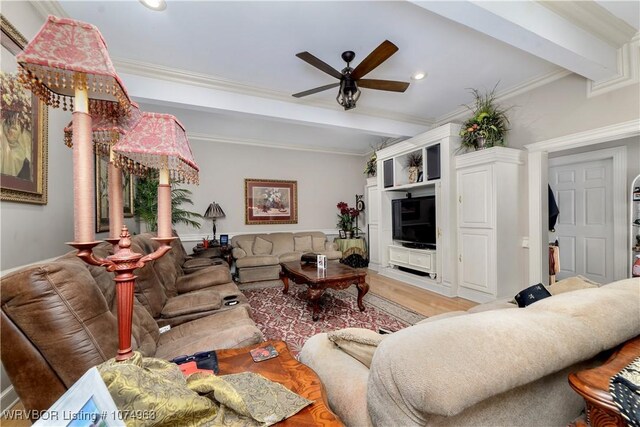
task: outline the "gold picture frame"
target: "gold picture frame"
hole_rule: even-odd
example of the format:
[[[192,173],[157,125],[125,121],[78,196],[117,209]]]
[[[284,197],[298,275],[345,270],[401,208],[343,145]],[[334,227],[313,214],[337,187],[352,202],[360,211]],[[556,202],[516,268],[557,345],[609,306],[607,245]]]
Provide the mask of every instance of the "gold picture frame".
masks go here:
[[[297,187],[297,181],[274,180],[258,179],[245,179],[245,224],[297,224],[298,220]]]
[[[46,205],[48,200],[47,176],[48,168],[48,110],[46,105],[21,85],[17,79],[17,63],[14,57],[29,43],[4,16],[0,15],[0,41],[3,61],[0,71],[0,83],[3,95],[0,107],[0,148],[2,152],[0,164],[0,200]]]

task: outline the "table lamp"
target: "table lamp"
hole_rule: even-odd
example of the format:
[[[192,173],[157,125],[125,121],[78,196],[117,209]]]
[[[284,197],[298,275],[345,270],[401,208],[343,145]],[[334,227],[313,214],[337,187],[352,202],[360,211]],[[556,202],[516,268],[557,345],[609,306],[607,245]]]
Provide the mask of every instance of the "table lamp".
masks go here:
[[[221,218],[226,216],[220,205],[213,201],[208,207],[203,217],[212,219],[213,225],[213,243],[217,242],[216,239],[216,219]]]

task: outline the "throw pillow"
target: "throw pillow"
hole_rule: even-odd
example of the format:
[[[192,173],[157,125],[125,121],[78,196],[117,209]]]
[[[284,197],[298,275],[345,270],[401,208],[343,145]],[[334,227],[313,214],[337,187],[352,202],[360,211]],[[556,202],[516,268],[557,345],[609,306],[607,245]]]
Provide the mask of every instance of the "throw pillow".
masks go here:
[[[253,245],[253,253],[256,255],[268,255],[272,253],[273,243],[266,240],[260,237],[256,237],[255,241]]]
[[[253,254],[252,250],[253,242],[252,240],[239,240],[237,243],[239,247],[245,251],[247,255],[248,256],[252,256]]]
[[[325,249],[325,237],[312,237],[312,241],[313,251],[324,251]]]
[[[549,292],[553,295],[556,295],[561,293],[590,288],[600,287],[600,283],[594,282],[589,279],[582,276],[576,276],[565,279],[559,281],[553,284],[548,287]]]
[[[531,286],[519,292],[515,297],[515,299],[519,307],[525,307],[538,301],[545,298],[552,296],[542,283]]]
[[[326,337],[331,341],[335,343],[340,349],[366,366],[370,367],[374,352],[379,344],[388,334],[382,335],[371,330],[360,328],[346,328],[340,330],[328,332]]]
[[[309,236],[298,237],[294,237],[294,250],[297,252],[305,252],[312,251],[312,238],[309,234]]]

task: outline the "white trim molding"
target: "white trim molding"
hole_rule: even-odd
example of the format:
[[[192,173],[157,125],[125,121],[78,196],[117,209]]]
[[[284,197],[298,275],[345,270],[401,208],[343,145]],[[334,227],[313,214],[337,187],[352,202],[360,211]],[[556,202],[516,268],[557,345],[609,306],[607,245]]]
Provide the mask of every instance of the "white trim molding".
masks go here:
[[[623,139],[640,135],[640,118],[630,121],[572,134],[561,137],[526,145],[524,146],[528,151],[528,186],[529,208],[529,271],[530,283],[547,283],[548,277],[548,256],[546,252],[548,231],[548,198],[547,194],[548,178],[548,153],[589,146],[606,142]],[[620,161],[624,162],[627,159],[623,158],[614,159],[614,169]],[[626,183],[626,176],[622,178],[617,171],[618,178],[622,183]],[[626,190],[627,186],[622,184],[622,189]],[[624,169],[626,175],[626,166],[625,162]],[[626,260],[626,255],[621,259]]]
[[[597,81],[587,80],[587,97],[589,98],[607,93],[640,82],[640,33],[635,35],[633,39],[618,49],[617,54],[617,74],[610,78]]]

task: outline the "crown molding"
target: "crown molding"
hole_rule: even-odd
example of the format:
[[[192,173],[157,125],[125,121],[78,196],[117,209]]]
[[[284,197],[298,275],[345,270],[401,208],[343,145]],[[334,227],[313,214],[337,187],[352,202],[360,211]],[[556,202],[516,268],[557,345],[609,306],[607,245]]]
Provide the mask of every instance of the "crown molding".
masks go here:
[[[201,133],[194,133],[188,132],[188,139],[197,140],[214,143],[255,146],[265,148],[311,152],[329,154],[335,154],[361,157],[366,155],[366,152],[362,152],[354,153],[355,152],[342,151],[338,149],[332,150],[325,147],[304,147],[278,143],[271,141],[258,139],[244,138],[232,138],[212,135]]]
[[[258,96],[264,98],[295,104],[306,105],[322,108],[336,109],[336,102],[293,98],[289,93],[241,83],[222,78],[217,76],[149,63],[135,60],[120,58],[113,58],[114,64],[119,71],[126,73],[200,87],[252,96]],[[353,114],[376,117],[425,126],[431,126],[433,122],[427,118],[384,111],[377,109],[359,107]]]
[[[640,81],[640,33],[636,33],[632,40],[618,49],[617,56],[617,75],[608,79],[597,81],[588,80],[587,85],[587,98],[601,95],[624,87],[629,85],[636,84]]]
[[[29,2],[42,18],[45,19],[50,15],[62,18],[71,18],[68,14],[60,4],[57,0],[50,0],[44,1],[32,0]]]
[[[538,1],[538,3],[575,25],[590,33],[613,46],[619,48],[629,41],[635,35],[636,31],[633,27],[622,19],[615,16],[606,9],[598,4],[594,1],[568,1]]]
[[[558,69],[558,70],[539,76],[507,89],[500,91],[496,93],[496,100],[499,101],[505,100],[530,91],[558,80],[572,74],[572,72],[564,69]],[[450,122],[454,122],[461,119],[469,114],[469,109],[464,105],[448,113],[437,118],[434,125],[436,127]]]
[[[526,145],[523,147],[529,152],[552,152],[587,146],[619,139],[623,139],[640,135],[640,118],[629,121],[615,124],[599,128],[571,134],[555,138]]]

